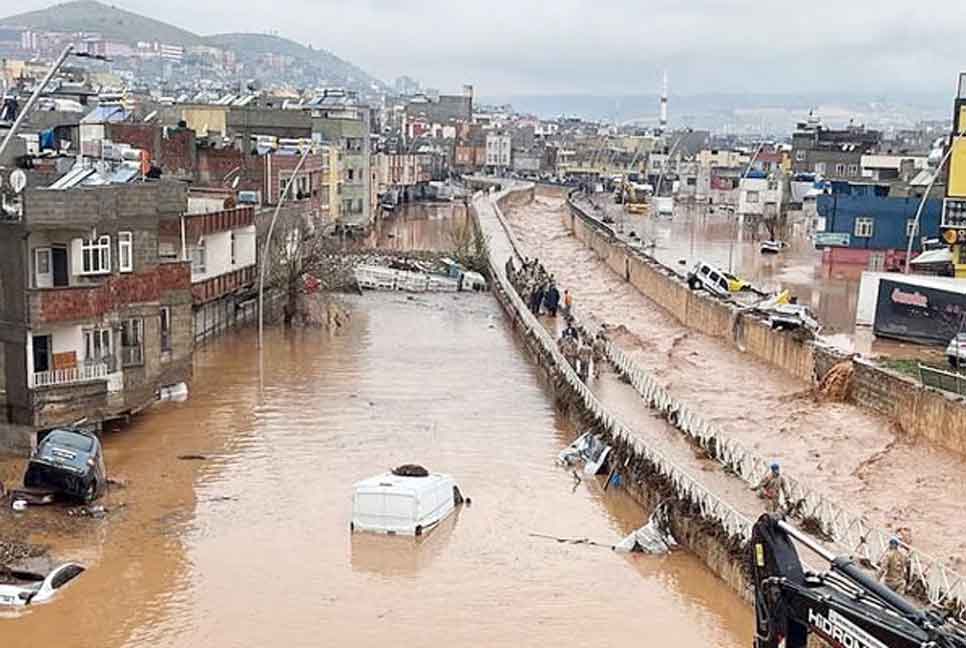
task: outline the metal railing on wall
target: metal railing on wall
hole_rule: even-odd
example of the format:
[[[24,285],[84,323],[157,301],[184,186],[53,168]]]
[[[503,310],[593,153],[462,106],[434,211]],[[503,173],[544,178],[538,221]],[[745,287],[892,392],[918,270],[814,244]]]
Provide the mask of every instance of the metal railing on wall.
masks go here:
[[[490,262],[496,286],[504,293],[528,331],[535,336],[588,410],[616,437],[627,443],[671,481],[680,495],[698,505],[703,514],[721,523],[728,533],[749,540],[752,521],[706,488],[686,471],[660,452],[645,445],[626,425],[606,410],[563,357],[551,335],[524,303],[505,275],[502,264],[491,256]],[[608,358],[627,379],[649,407],[661,412],[669,422],[712,456],[727,470],[749,484],[757,484],[770,468],[768,462],[703,418],[697,409],[675,399],[647,372],[640,367],[612,342],[607,345]],[[787,476],[792,517],[818,523],[820,535],[836,544],[837,548],[874,564],[880,559],[893,535],[872,525],[864,517],[850,512],[795,478]],[[906,545],[909,554],[911,591],[920,590],[930,604],[966,609],[966,579],[943,562],[916,548]],[[522,187],[511,187],[486,197],[477,194],[477,216],[485,234],[492,236],[497,228],[502,229],[516,258],[522,260],[519,245],[496,202],[505,195]]]

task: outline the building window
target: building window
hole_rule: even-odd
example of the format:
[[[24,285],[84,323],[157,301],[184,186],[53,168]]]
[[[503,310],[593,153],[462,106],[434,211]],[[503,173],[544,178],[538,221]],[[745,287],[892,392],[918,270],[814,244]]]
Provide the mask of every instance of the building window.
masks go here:
[[[755,203],[759,202],[759,191],[747,191],[746,196],[746,201],[750,203]]]
[[[916,223],[915,219],[907,219],[906,236],[907,239],[913,237],[915,233],[916,227]]]
[[[230,265],[236,265],[236,236],[234,232],[230,232]]]
[[[143,355],[143,320],[139,319],[127,319],[122,322],[121,348],[122,364],[126,367],[143,365],[144,360]]]
[[[205,241],[202,239],[199,244],[191,248],[191,269],[193,274],[204,274],[206,271],[206,248]]]
[[[874,226],[874,220],[869,217],[860,217],[855,220],[854,232],[854,236],[858,238],[870,238],[873,236]]]
[[[837,163],[835,166],[835,174],[838,176],[844,176],[846,172],[846,165],[843,163]]]
[[[81,274],[103,274],[110,273],[111,269],[110,261],[111,253],[109,236],[102,236],[95,240],[84,240],[81,244],[81,253],[82,257]]]
[[[804,150],[796,150],[795,153],[795,160],[799,162],[805,162],[806,160],[807,152]]]
[[[170,308],[164,305],[160,310],[160,343],[162,352],[171,352],[171,333],[170,312]]]
[[[854,177],[858,175],[858,166],[855,164],[850,164],[848,167],[848,174],[850,177]]]
[[[111,329],[93,329],[84,332],[85,363],[89,365],[103,363],[113,364],[111,337]]]
[[[126,231],[118,232],[118,268],[120,272],[133,272],[133,236],[132,232]]]
[[[823,176],[826,172],[826,163],[822,162],[817,162],[814,166],[815,173]]]

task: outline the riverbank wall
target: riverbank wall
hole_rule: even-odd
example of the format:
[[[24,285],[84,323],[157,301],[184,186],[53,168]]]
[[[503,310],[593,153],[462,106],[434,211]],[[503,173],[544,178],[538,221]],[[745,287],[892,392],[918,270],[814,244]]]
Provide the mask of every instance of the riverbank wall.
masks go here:
[[[550,385],[559,408],[567,412],[581,428],[599,434],[612,446],[611,461],[620,476],[623,488],[646,510],[654,510],[661,502],[670,508],[671,531],[679,542],[693,553],[749,603],[751,599],[747,548],[752,522],[659,452],[645,445],[598,401],[560,354],[552,337],[526,307],[506,278],[504,267],[507,249],[516,254],[511,232],[507,229],[498,232],[510,242],[510,249],[494,245],[494,231],[502,226],[495,214],[479,214],[485,210],[497,210],[529,202],[533,196],[533,186],[516,186],[493,195],[478,194],[472,212],[478,226],[491,241],[490,267],[493,292],[514,329]]]
[[[923,439],[966,457],[966,399],[932,389],[899,374],[876,366],[867,360],[844,353],[818,340],[811,340],[796,332],[774,330],[763,320],[740,312],[736,306],[703,291],[692,291],[679,275],[642,251],[623,242],[610,227],[593,217],[585,207],[570,199],[568,209],[562,217],[564,226],[612,270],[688,328],[724,341],[752,357],[777,367],[812,386],[817,385],[833,365],[843,362],[851,362],[853,372],[846,398],[851,403],[893,421],[904,434]]]

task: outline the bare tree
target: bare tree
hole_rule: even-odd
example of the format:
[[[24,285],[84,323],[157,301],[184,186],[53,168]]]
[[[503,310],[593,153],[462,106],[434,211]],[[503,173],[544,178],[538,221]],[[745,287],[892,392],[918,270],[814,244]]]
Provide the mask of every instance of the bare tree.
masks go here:
[[[477,228],[472,220],[468,218],[460,227],[450,233],[451,252],[456,261],[468,269],[478,272],[484,275],[488,275],[488,265],[489,251],[488,238]]]
[[[286,328],[291,327],[301,312],[300,304],[306,292],[332,290],[345,280],[346,270],[339,261],[342,256],[342,245],[338,238],[331,234],[331,230],[316,224],[312,216],[302,213],[288,213],[277,222],[272,242],[268,249],[270,268],[267,282],[270,287],[284,293],[283,320]]]

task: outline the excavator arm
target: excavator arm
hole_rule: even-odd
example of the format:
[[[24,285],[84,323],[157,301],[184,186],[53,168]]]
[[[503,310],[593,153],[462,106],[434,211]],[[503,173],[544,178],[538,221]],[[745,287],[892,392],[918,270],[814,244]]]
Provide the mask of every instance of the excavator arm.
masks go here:
[[[966,648],[966,635],[962,630],[933,613],[923,611],[872,578],[850,559],[835,556],[776,516],[765,514],[753,527],[751,546],[751,562],[755,599],[756,627],[755,648],[805,648],[811,635],[817,636],[835,648]],[[805,572],[792,538],[804,544],[830,563],[830,570],[821,574]]]

